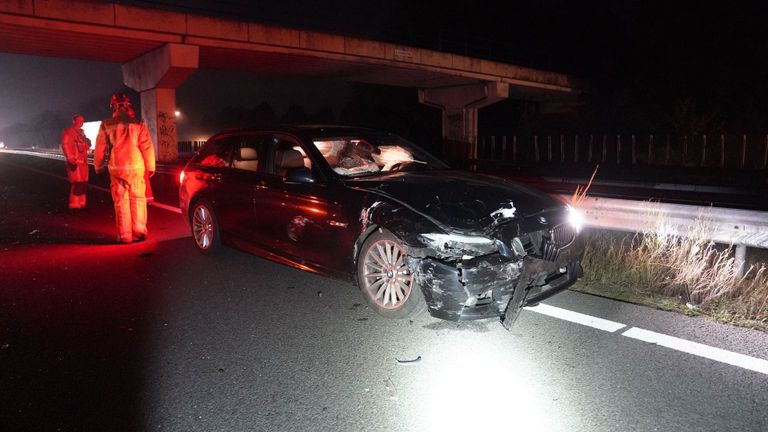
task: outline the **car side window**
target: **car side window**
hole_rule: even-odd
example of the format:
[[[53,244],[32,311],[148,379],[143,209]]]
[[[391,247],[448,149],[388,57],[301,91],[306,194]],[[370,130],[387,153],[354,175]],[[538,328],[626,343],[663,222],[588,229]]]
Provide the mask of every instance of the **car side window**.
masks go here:
[[[197,163],[204,166],[217,167],[225,167],[229,166],[229,162],[234,142],[236,137],[224,137],[226,138],[215,139],[210,141],[201,149],[199,154],[196,157]]]
[[[266,135],[244,135],[234,146],[232,168],[248,171],[257,172],[264,169],[261,165],[266,159],[265,157],[269,142],[270,137]]]
[[[311,160],[298,142],[294,138],[283,136],[275,136],[272,141],[272,161],[269,172],[282,177],[286,177],[289,170],[293,169],[302,168],[312,169],[312,165]]]

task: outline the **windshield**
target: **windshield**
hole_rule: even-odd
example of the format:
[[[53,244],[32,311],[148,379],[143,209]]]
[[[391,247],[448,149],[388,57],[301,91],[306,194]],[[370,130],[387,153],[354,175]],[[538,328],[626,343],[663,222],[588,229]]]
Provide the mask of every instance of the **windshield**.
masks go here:
[[[394,134],[371,132],[358,133],[341,136],[319,137],[312,140],[314,144],[334,171],[338,174],[347,177],[353,177],[386,172],[400,171],[447,169],[446,165],[408,141]]]

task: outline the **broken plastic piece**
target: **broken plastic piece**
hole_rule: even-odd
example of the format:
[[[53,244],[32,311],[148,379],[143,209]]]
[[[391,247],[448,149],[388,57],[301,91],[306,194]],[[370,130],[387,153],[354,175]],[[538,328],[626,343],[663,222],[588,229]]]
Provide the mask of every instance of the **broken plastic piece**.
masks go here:
[[[409,365],[419,363],[421,360],[421,356],[418,356],[417,358],[409,360],[404,360],[396,359],[398,363],[398,364],[405,365]]]

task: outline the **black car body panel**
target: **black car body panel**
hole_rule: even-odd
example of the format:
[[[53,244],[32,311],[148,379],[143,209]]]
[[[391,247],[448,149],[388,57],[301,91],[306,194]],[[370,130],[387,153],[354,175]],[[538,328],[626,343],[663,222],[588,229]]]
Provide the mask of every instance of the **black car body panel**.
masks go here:
[[[348,183],[406,204],[418,212],[429,217],[454,230],[478,233],[483,232],[493,221],[491,215],[494,211],[514,203],[518,213],[523,216],[533,214],[545,209],[563,205],[545,194],[504,179],[459,171],[441,171],[439,172],[398,172],[385,176],[357,179]]]
[[[425,169],[426,164],[412,164],[401,171],[366,173],[357,177],[341,175],[331,167],[313,141],[324,137],[365,135],[371,130],[345,127],[306,126],[256,130],[249,129],[230,131],[214,136],[184,169],[185,179],[180,186],[180,205],[188,223],[191,207],[198,198],[210,201],[217,214],[221,213],[222,241],[264,257],[306,270],[354,281],[358,254],[365,239],[379,228],[389,231],[407,248],[409,267],[432,316],[450,320],[472,319],[503,316],[508,310],[537,302],[570,286],[581,274],[582,244],[568,222],[568,209],[565,204],[545,194],[504,179],[453,170],[433,163],[439,169]],[[247,173],[235,168],[238,149],[220,151],[220,160],[212,165],[206,161],[208,149],[229,141],[241,142],[253,136],[269,137],[272,146],[282,139],[301,147],[307,166],[300,177],[270,171],[262,165]],[[475,250],[471,240],[477,238],[493,242],[493,251]],[[425,240],[424,234],[445,236],[446,242]],[[310,171],[313,182],[291,182],[288,178],[304,178]],[[263,159],[263,163],[274,166],[273,153]],[[515,298],[519,304],[511,304],[517,286],[520,290]],[[519,281],[522,274],[529,280]]]

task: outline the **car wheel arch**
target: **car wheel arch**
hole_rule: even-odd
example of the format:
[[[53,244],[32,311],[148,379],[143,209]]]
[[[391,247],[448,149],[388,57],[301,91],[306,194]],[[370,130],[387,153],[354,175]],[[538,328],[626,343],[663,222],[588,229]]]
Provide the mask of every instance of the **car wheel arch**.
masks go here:
[[[381,227],[377,224],[371,224],[358,236],[353,246],[352,256],[353,262],[353,268],[356,269],[359,256],[362,246],[369,237]],[[356,285],[357,283],[356,278],[354,278]]]

